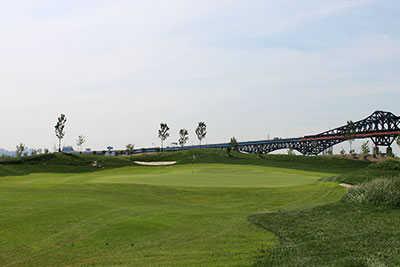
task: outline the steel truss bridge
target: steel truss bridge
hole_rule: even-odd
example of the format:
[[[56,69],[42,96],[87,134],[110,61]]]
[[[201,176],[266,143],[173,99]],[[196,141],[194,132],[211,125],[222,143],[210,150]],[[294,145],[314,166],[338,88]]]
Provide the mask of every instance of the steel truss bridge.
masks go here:
[[[370,138],[376,147],[381,146],[385,146],[390,149],[390,147],[397,137],[400,136],[400,118],[392,113],[383,111],[376,111],[372,114],[363,120],[358,121],[318,134],[295,138],[290,138],[267,140],[243,142],[238,142],[238,148],[241,152],[266,154],[281,149],[293,149],[305,155],[317,155],[339,143],[349,140]],[[201,146],[201,148],[214,148],[225,149],[232,145],[228,143],[223,143],[219,144],[210,144]],[[200,146],[188,146],[184,147],[168,147],[163,150],[167,151],[187,150],[200,148]],[[159,148],[146,148],[142,149],[136,149],[133,153],[142,153],[159,151]]]

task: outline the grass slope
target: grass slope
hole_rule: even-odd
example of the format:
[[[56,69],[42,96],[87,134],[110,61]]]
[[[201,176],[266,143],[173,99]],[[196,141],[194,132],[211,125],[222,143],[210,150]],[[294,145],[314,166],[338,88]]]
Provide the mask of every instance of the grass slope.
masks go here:
[[[343,173],[337,176],[326,179],[325,180],[329,181],[333,181],[346,183],[356,185],[371,181],[377,179],[384,179],[389,178],[400,177],[400,161],[392,159],[368,165],[367,167],[363,168],[357,168],[347,173]]]
[[[371,164],[366,161],[354,160],[333,156],[316,157],[302,156],[276,155],[263,155],[245,154],[233,152],[231,157],[224,150],[216,149],[199,149],[195,150],[148,154],[136,155],[132,157],[133,160],[146,161],[178,161],[178,164],[207,163],[217,163],[258,165],[265,166],[312,171],[321,172],[327,172],[340,174],[362,169]]]

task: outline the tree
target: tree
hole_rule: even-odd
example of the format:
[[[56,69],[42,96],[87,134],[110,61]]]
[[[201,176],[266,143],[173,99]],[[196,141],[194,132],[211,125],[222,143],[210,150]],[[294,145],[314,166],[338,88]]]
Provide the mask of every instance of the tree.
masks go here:
[[[294,148],[289,148],[288,151],[288,155],[290,156],[294,156],[295,154],[294,150],[292,149]]]
[[[340,152],[340,153],[343,157],[346,153],[346,151],[342,148]]]
[[[232,147],[230,146],[229,145],[226,149],[228,156],[231,157],[231,155]]]
[[[17,157],[22,157],[24,153],[25,149],[26,151],[26,146],[22,143],[21,143],[17,145],[16,148],[16,153]]]
[[[65,115],[63,114],[61,114],[58,118],[58,120],[55,126],[55,132],[57,137],[59,141],[58,148],[58,152],[60,152],[62,151],[61,147],[62,139],[64,138],[65,134],[65,127],[67,120]]]
[[[231,157],[231,152],[234,151],[238,151],[239,149],[238,143],[235,137],[232,137],[230,140],[228,147],[226,149],[228,156]]]
[[[158,135],[161,141],[161,151],[163,150],[164,142],[170,135],[169,132],[170,129],[166,123],[160,123],[160,129],[158,131]]]
[[[355,151],[352,148],[352,144],[354,140],[354,137],[353,139],[356,130],[354,122],[350,120],[351,121],[347,121],[347,126],[345,135],[348,140],[350,148],[349,151],[350,155],[351,154]]]
[[[178,142],[181,147],[185,147],[184,146],[187,142],[189,139],[189,134],[187,129],[181,129],[179,132],[179,137],[180,135]]]
[[[82,151],[81,146],[82,148],[82,146],[86,141],[86,137],[82,135],[78,136],[78,137],[76,141],[76,143],[79,149],[79,151]]]
[[[132,155],[134,151],[134,145],[133,144],[130,144],[126,145],[126,148],[128,155]]]
[[[398,136],[396,140],[396,144],[400,147],[400,136]]]
[[[195,131],[196,134],[199,141],[201,147],[202,139],[206,137],[207,131],[207,127],[205,123],[206,122],[199,122],[198,126]]]
[[[369,141],[364,142],[361,146],[361,152],[363,156],[367,156],[370,152]]]
[[[107,147],[108,153],[110,156],[112,153],[112,149],[113,151],[114,147],[110,146]]]
[[[239,145],[235,137],[232,137],[230,140],[230,146],[233,151],[239,151]]]

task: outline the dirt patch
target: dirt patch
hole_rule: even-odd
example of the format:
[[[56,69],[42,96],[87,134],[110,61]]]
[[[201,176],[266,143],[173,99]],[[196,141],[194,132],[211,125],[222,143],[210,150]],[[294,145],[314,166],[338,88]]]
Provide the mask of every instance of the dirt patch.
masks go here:
[[[344,183],[340,183],[339,185],[345,188],[350,189],[357,187],[357,186],[350,184]]]

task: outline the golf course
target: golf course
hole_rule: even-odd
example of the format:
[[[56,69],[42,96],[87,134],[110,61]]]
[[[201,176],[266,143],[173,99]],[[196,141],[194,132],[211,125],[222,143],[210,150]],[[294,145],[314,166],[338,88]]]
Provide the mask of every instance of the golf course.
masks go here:
[[[385,209],[349,203],[342,200],[348,190],[338,184],[354,176],[359,178],[370,166],[370,162],[331,157],[313,157],[278,155],[259,156],[236,153],[229,155],[223,150],[199,150],[114,157],[83,155],[51,154],[1,162],[0,167],[0,266],[274,266],[340,266],[344,264],[399,263],[400,258],[396,255],[400,234],[395,225],[400,222],[400,212],[394,209]],[[136,160],[151,162],[174,160],[178,163],[172,166],[142,166],[135,164]],[[378,219],[381,229],[374,229]],[[94,161],[100,166],[92,166]],[[351,255],[346,252],[351,247]]]

